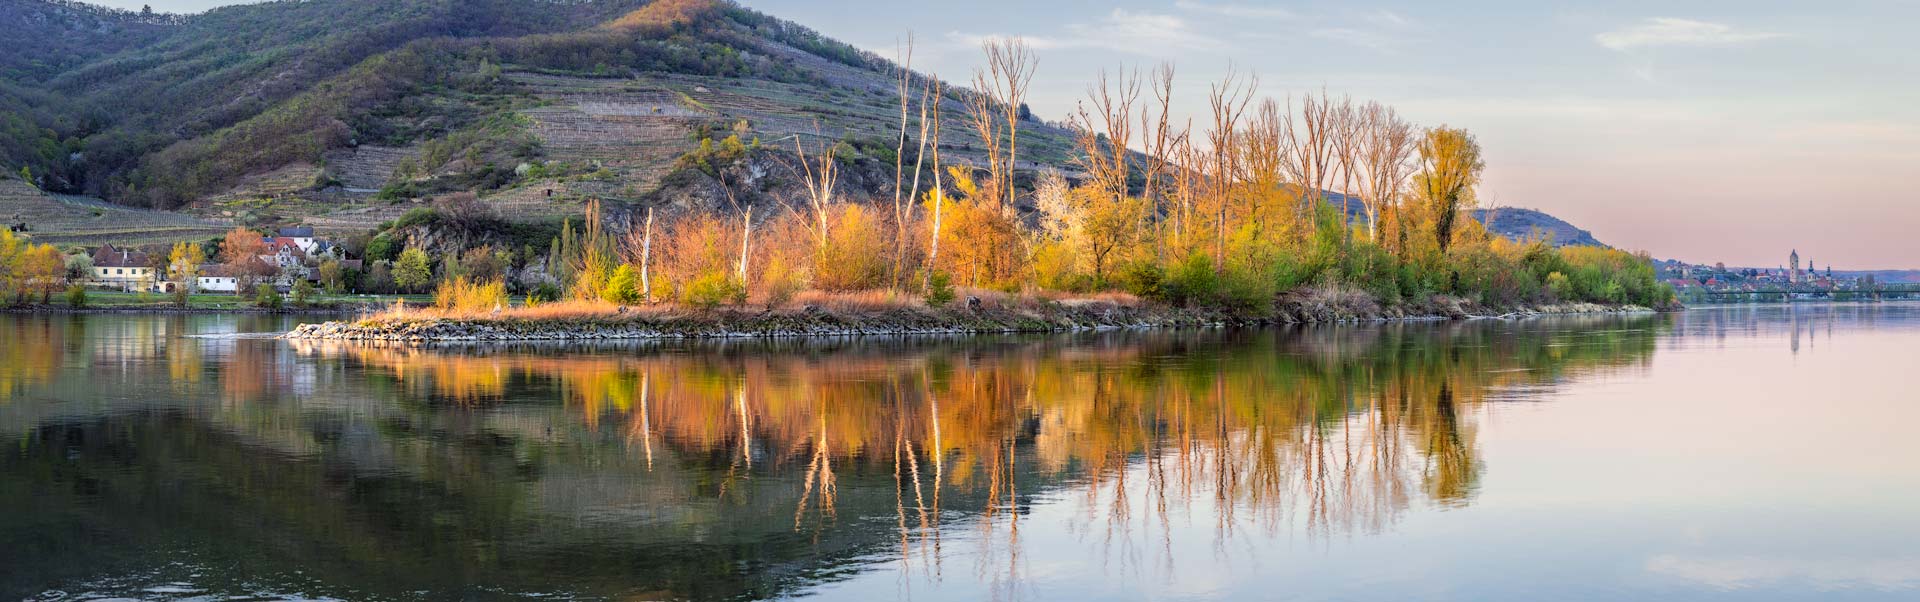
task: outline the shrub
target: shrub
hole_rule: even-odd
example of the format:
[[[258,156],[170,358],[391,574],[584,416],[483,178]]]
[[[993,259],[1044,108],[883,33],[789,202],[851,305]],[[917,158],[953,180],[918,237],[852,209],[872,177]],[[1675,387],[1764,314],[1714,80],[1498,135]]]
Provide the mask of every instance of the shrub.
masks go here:
[[[1188,305],[1210,303],[1216,296],[1219,289],[1219,279],[1210,259],[1206,254],[1195,252],[1176,264],[1162,283],[1161,292],[1163,300],[1176,305]]]
[[[621,264],[613,270],[602,289],[600,295],[603,300],[620,305],[631,305],[640,303],[643,298],[638,286],[638,277],[636,272],[630,264]]]
[[[75,284],[68,287],[65,293],[66,300],[69,306],[76,309],[85,308],[88,304],[88,299],[87,292],[84,286]]]
[[[767,293],[767,305],[772,308],[785,305],[792,300],[794,296],[806,288],[805,275],[802,271],[794,268],[784,256],[776,255],[768,260],[761,274],[761,282]]]
[[[548,282],[542,282],[529,291],[526,297],[526,306],[533,307],[543,303],[553,302],[558,300],[561,294],[559,287],[552,283]]]
[[[873,211],[861,205],[848,204],[839,206],[832,220],[831,235],[815,260],[815,285],[822,290],[833,291],[866,290],[885,286],[889,266],[885,258],[892,252],[888,247],[887,236]]]
[[[696,279],[688,285],[685,297],[686,303],[705,309],[711,309],[725,303],[732,302],[737,303],[744,300],[745,289],[739,281],[726,272],[711,272]]]
[[[956,296],[951,277],[947,272],[937,270],[928,275],[928,286],[923,297],[929,307],[942,307],[954,301]]]
[[[256,284],[253,302],[257,307],[276,310],[282,308],[284,300],[272,284],[265,283]]]
[[[185,286],[174,288],[171,294],[172,301],[175,306],[184,308],[188,306],[189,296]]]
[[[1164,292],[1162,288],[1166,275],[1166,269],[1153,260],[1142,260],[1127,263],[1120,268],[1115,278],[1124,290],[1138,297],[1153,299],[1162,299]]]
[[[1566,301],[1575,299],[1577,293],[1572,282],[1563,272],[1553,271],[1546,276],[1546,288],[1555,300]]]
[[[303,308],[311,305],[313,296],[315,292],[314,286],[304,278],[297,278],[291,288],[291,300],[294,306]]]

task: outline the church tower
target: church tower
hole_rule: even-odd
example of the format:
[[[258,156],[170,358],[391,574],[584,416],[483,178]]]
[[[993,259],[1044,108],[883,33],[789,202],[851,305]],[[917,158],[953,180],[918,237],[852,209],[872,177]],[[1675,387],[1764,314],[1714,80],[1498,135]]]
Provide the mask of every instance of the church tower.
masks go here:
[[[1797,283],[1801,274],[1800,267],[1800,260],[1796,249],[1790,253],[1789,271],[1788,276],[1790,282]]]

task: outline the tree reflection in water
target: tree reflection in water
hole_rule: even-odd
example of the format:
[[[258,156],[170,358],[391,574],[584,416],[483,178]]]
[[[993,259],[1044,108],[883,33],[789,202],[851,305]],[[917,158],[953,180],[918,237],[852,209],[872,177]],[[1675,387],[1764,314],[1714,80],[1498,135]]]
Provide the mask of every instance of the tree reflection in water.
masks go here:
[[[0,416],[14,433],[30,432],[1,475],[38,462],[117,488],[145,492],[167,477],[208,490],[168,486],[180,507],[118,521],[163,521],[168,511],[249,516],[270,512],[254,499],[279,500],[267,541],[309,541],[330,552],[343,582],[392,582],[396,592],[480,579],[525,592],[557,589],[600,595],[654,593],[693,598],[779,596],[880,558],[930,582],[945,578],[959,536],[977,579],[1006,594],[1018,593],[1027,557],[1053,550],[1023,550],[1022,528],[1041,503],[1068,504],[1074,531],[1123,568],[1172,570],[1175,535],[1208,524],[1218,554],[1230,554],[1234,539],[1301,532],[1313,538],[1387,529],[1413,505],[1469,505],[1483,471],[1473,433],[1488,402],[1585,374],[1643,366],[1670,317],[1647,317],[924,340],[865,339],[521,345],[415,348],[320,342],[193,340],[152,333],[102,338],[43,321],[0,322],[8,332],[50,343],[0,350]],[[130,409],[54,419],[20,401],[149,382],[164,386],[180,410]],[[58,371],[77,354],[121,362],[128,374],[61,385]],[[114,466],[88,464],[105,451],[61,452],[73,446],[114,445]]]
[[[726,456],[726,484],[751,471],[800,474],[793,528],[816,536],[836,522],[837,468],[891,474],[897,560],[939,574],[941,532],[963,515],[978,525],[982,562],[998,565],[1008,583],[1018,581],[1020,517],[1034,496],[1021,488],[1078,489],[1086,531],[1131,557],[1136,535],[1155,534],[1164,548],[1180,520],[1209,517],[1221,544],[1247,530],[1270,534],[1296,528],[1313,537],[1383,530],[1413,503],[1460,506],[1470,502],[1482,470],[1474,445],[1475,412],[1506,389],[1553,384],[1571,375],[1641,365],[1654,350],[1650,316],[1594,332],[1565,321],[1330,328],[1315,327],[1209,334],[1121,334],[1072,338],[1010,339],[991,344],[837,341],[588,347],[589,354],[568,353],[566,346],[531,345],[487,350],[383,347],[336,343],[298,343],[301,352],[389,371],[415,395],[474,407],[502,402],[513,386],[546,386],[560,391],[570,414],[590,428],[606,420],[624,422],[628,441],[653,464],[655,436],[681,462]],[[953,489],[981,498],[974,508],[941,508],[941,496]]]

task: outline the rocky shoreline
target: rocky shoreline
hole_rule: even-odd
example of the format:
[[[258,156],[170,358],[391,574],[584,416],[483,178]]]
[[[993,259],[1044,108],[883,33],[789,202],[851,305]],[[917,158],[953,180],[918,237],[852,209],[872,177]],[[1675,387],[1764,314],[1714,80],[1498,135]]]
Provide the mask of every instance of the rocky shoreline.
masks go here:
[[[581,318],[532,320],[508,317],[451,319],[423,315],[305,324],[282,336],[289,339],[366,341],[411,344],[450,342],[627,339],[745,338],[1033,333],[1125,329],[1198,328],[1293,323],[1344,323],[1516,318],[1540,315],[1652,312],[1643,307],[1573,304],[1495,309],[1456,303],[1439,303],[1437,307],[1356,310],[1352,308],[1308,306],[1282,303],[1272,315],[1250,316],[1222,311],[1092,302],[1056,302],[1037,308],[984,308],[974,304],[953,308],[912,307],[845,314],[811,306],[797,309],[758,311],[735,309],[638,312]]]

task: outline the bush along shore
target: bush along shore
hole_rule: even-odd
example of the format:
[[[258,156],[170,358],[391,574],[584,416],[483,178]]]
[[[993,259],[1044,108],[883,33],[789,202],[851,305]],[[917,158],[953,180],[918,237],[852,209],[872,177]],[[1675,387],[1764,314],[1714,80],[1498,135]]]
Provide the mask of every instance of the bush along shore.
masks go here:
[[[836,336],[1021,333],[1158,328],[1201,328],[1274,324],[1482,319],[1503,319],[1556,314],[1653,312],[1642,306],[1572,303],[1496,308],[1440,296],[1423,305],[1382,308],[1363,297],[1339,298],[1302,294],[1279,300],[1271,313],[1258,314],[1217,309],[1191,309],[1127,300],[1099,299],[1068,299],[1053,301],[999,302],[972,297],[941,307],[912,304],[883,307],[835,307],[819,304],[760,310],[740,308],[628,308],[624,306],[564,311],[512,311],[489,315],[451,315],[431,310],[398,310],[358,320],[305,324],[286,334],[285,338],[407,343],[550,340]]]

